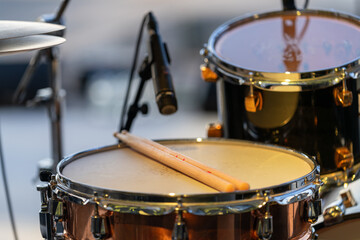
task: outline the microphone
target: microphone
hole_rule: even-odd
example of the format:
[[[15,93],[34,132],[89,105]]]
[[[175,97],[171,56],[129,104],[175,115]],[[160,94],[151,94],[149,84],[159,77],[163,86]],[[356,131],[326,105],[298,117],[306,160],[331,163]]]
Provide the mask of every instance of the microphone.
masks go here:
[[[172,81],[172,78],[168,67],[170,60],[167,49],[165,43],[162,42],[161,37],[158,31],[158,25],[154,16],[151,11],[148,14],[148,20],[147,27],[149,35],[148,50],[149,58],[149,62],[151,65],[151,72],[155,93],[156,100],[160,113],[166,115],[171,114],[177,111],[177,102]]]

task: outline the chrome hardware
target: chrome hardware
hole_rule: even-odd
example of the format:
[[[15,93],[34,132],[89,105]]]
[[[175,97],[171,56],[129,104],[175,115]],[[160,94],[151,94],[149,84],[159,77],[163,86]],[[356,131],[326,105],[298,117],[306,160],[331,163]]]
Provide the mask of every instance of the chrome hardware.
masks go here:
[[[96,193],[94,198],[95,206],[94,214],[91,218],[91,231],[95,239],[104,239],[108,238],[109,233],[108,228],[107,222],[107,218],[99,215],[98,206],[97,201],[98,203],[97,195]]]
[[[37,190],[40,192],[41,200],[41,209],[39,213],[40,227],[40,231],[43,238],[47,240],[53,239],[54,235],[53,228],[53,224],[52,217],[49,211],[49,199],[50,189],[48,184],[45,185],[37,186]]]
[[[314,182],[314,183],[317,187],[317,191],[314,193],[313,198],[311,201],[306,202],[305,209],[306,210],[305,217],[305,221],[310,222],[308,223],[314,224],[318,219],[318,218],[322,213],[322,201],[320,197],[320,188],[323,184],[323,183],[320,178],[320,166],[318,166],[318,171],[317,176]]]
[[[357,203],[350,190],[347,190],[347,191],[340,194],[342,200],[345,207],[345,208],[349,208],[357,205]]]
[[[266,240],[271,238],[273,231],[273,218],[268,211],[267,213],[266,211],[265,215],[258,220],[256,231],[257,235],[258,238],[262,240]]]
[[[201,76],[204,81],[209,82],[216,82],[218,80],[218,76],[215,72],[210,69],[207,64],[202,64],[200,67],[201,72]]]
[[[223,128],[222,124],[216,123],[210,123],[207,127],[207,136],[210,137],[215,137],[219,138],[223,137],[224,133],[223,135]]]
[[[264,215],[259,217],[258,220],[256,228],[256,233],[258,238],[262,240],[266,240],[270,239],[273,233],[273,218],[271,214],[270,213],[270,196],[269,198],[270,192],[268,191],[266,191],[264,195],[266,204],[265,207],[266,211]]]
[[[343,221],[343,217],[345,213],[345,208],[342,202],[340,204],[327,208],[323,214],[324,220],[324,225],[327,226],[328,226],[339,223]]]
[[[306,221],[312,224],[316,222],[321,214],[321,199],[317,199],[312,201],[307,202],[306,209]]]
[[[343,169],[344,171],[352,167],[354,163],[354,157],[352,151],[351,151],[346,147],[340,147],[335,150],[335,158],[334,156],[335,163],[337,167]]]
[[[188,238],[188,233],[187,229],[186,224],[183,219],[183,215],[182,217],[183,211],[181,210],[176,210],[176,217],[174,226],[172,234],[172,240],[187,240]]]
[[[260,111],[262,110],[263,100],[262,95],[260,92],[256,91],[253,90],[254,86],[253,85],[253,73],[250,73],[250,79],[249,77],[250,85],[250,90],[249,94],[245,97],[245,107],[246,111],[251,112],[255,112]]]
[[[49,172],[45,171],[40,173],[40,180],[48,182],[47,184],[41,186],[37,186],[37,190],[40,191],[41,197],[41,209],[39,213],[40,223],[40,230],[43,238],[47,240],[55,240],[53,239],[59,240],[64,239],[64,231],[62,223],[64,216],[64,206],[63,202],[59,199],[57,197],[53,192],[57,185],[56,183],[55,176]]]
[[[318,235],[315,231],[315,228],[313,227],[311,227],[311,240],[318,240]]]
[[[208,56],[209,50],[208,52],[207,45],[206,43],[204,46],[200,51],[200,55],[203,57],[204,57]]]
[[[188,233],[187,229],[186,224],[183,217],[183,212],[184,212],[182,204],[182,199],[180,196],[177,200],[177,206],[175,209],[176,217],[172,234],[172,240],[188,240]]]
[[[340,79],[342,79],[342,86],[334,88],[333,94],[334,96],[335,102],[337,106],[347,107],[352,105],[353,100],[353,96],[351,91],[348,90],[346,83],[346,78],[347,74],[344,68],[341,70],[341,74]]]

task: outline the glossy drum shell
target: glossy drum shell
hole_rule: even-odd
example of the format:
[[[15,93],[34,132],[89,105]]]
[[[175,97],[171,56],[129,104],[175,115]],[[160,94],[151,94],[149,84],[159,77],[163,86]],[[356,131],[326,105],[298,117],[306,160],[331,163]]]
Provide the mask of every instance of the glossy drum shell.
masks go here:
[[[60,162],[57,169],[58,173],[56,178],[57,186],[53,191],[56,196],[64,202],[64,231],[66,239],[93,239],[91,228],[91,220],[97,204],[100,217],[104,217],[109,236],[105,239],[119,240],[128,239],[138,240],[143,239],[171,239],[174,227],[176,215],[176,208],[181,198],[181,208],[183,212],[183,217],[189,236],[189,240],[208,239],[257,239],[256,228],[260,219],[265,215],[266,206],[269,206],[269,211],[273,218],[273,230],[272,239],[311,239],[311,227],[307,220],[307,205],[318,196],[319,186],[319,170],[315,162],[305,155],[289,149],[262,144],[257,144],[244,141],[232,140],[197,139],[195,140],[177,140],[159,141],[163,144],[171,143],[182,144],[210,143],[225,144],[235,144],[239,147],[253,146],[285,152],[299,157],[308,162],[312,167],[312,171],[305,176],[280,185],[246,191],[239,191],[228,193],[194,194],[172,196],[166,195],[133,193],[101,188],[75,182],[62,174],[62,169],[78,159],[107,151],[120,151],[125,145],[117,145],[85,151],[66,158]]]
[[[353,94],[353,105],[346,107],[336,106],[333,96],[333,91],[338,85],[322,89],[292,93],[284,92],[270,92],[266,90],[257,89],[263,96],[263,112],[269,107],[269,114],[257,116],[260,113],[248,113],[245,109],[244,99],[249,90],[249,86],[243,85],[237,85],[227,81],[219,80],[218,84],[220,89],[219,100],[222,108],[220,117],[223,122],[224,138],[240,139],[263,142],[271,144],[277,144],[293,148],[315,157],[320,165],[322,174],[332,173],[338,170],[335,161],[335,154],[336,148],[340,147],[345,143],[347,146],[352,145],[355,165],[360,162],[359,124],[358,119],[358,104],[357,85],[355,80],[351,79],[347,81],[348,88]],[[278,127],[269,128],[259,127],[254,124],[253,120],[266,121],[275,117],[276,112],[282,111],[286,108],[292,108],[292,111],[278,123]],[[297,100],[289,107],[288,95],[296,95]],[[284,99],[284,101],[279,101],[273,102],[277,99]],[[281,123],[286,120],[285,124]]]
[[[255,231],[257,220],[256,216],[263,214],[263,208],[246,213],[221,215],[213,216],[198,216],[190,214],[184,214],[184,219],[189,235],[189,240],[218,240],[225,239],[229,240],[234,239],[249,240],[256,239]],[[108,239],[117,240],[171,240],[175,219],[175,214],[173,213],[162,216],[147,216],[135,214],[112,212],[104,209],[100,209],[100,215],[108,217],[108,225],[111,235]],[[310,227],[310,223],[305,222],[303,217],[305,201],[282,206],[283,205],[275,205],[271,206],[270,211],[274,220],[274,231],[272,239],[290,239],[294,240],[301,239],[311,239]],[[70,201],[66,203],[65,227],[66,231],[66,239],[76,240],[85,239],[93,239],[91,231],[91,217],[94,213],[94,205],[90,203],[86,205],[77,204]]]
[[[321,33],[327,33],[328,22],[332,24],[340,23],[347,27],[358,36],[360,31],[360,19],[356,16],[334,11],[314,10],[302,10],[300,11],[278,11],[249,15],[231,20],[216,29],[212,34],[205,49],[202,53],[206,65],[218,75],[217,87],[219,119],[222,124],[225,138],[241,139],[276,144],[293,148],[315,157],[320,165],[322,174],[329,174],[342,170],[336,165],[335,155],[336,149],[340,147],[347,147],[353,154],[355,159],[354,163],[359,165],[360,157],[357,80],[360,69],[357,43],[350,46],[353,56],[338,60],[336,56],[328,56],[335,62],[322,65],[316,64],[323,59],[328,60],[324,57],[317,59],[314,53],[318,52],[324,55],[324,46],[329,42],[333,43],[332,52],[337,52],[333,49],[341,42],[347,42],[347,36],[354,42],[359,42],[351,38],[351,34],[343,35],[334,35],[337,39],[321,39]],[[337,105],[334,95],[335,89],[341,89],[344,80],[354,100],[350,106],[343,106]],[[253,91],[262,95],[262,108],[253,113],[246,112],[245,99]],[[260,47],[252,49],[254,54],[241,55],[240,52],[252,52],[247,50],[253,46],[251,41],[242,41],[245,46],[237,44],[242,35],[238,33],[254,35],[254,42],[259,42]],[[319,32],[318,36],[310,34],[304,34],[308,18],[321,19],[324,23],[323,27],[310,28],[312,33]],[[276,62],[266,61],[256,66],[254,59],[259,58],[259,52],[265,60],[276,54]],[[299,54],[296,59],[288,60],[285,56],[290,58],[294,55],[286,55],[287,47],[293,50],[292,54]],[[261,26],[274,27],[273,34],[269,34],[269,29],[262,28],[267,34],[261,35]],[[266,25],[269,20],[275,19],[279,22]],[[345,72],[346,77],[341,76],[341,71]],[[308,63],[300,62],[305,58]],[[279,60],[284,53],[283,61]],[[289,22],[296,26],[292,28]],[[246,62],[248,57],[251,64]],[[268,41],[273,45],[266,45]]]

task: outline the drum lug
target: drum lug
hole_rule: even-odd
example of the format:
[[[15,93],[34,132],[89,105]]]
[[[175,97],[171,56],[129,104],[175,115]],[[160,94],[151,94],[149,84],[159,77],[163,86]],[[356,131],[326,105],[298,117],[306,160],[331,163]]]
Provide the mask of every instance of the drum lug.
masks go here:
[[[253,91],[253,86],[250,86],[250,93],[249,95],[245,97],[245,108],[247,112],[254,112],[261,111],[262,109],[263,99],[261,93],[257,91]]]
[[[99,240],[101,239],[105,239],[109,237],[108,225],[107,218],[106,216],[100,216],[99,213],[98,209],[98,205],[97,201],[99,200],[97,199],[96,195],[94,199],[95,203],[95,207],[94,214],[91,218],[91,231],[95,239]]]
[[[266,191],[264,195],[266,203],[265,207],[266,211],[264,215],[259,217],[256,228],[256,232],[258,239],[265,240],[266,240],[270,239],[273,233],[273,218],[271,214],[270,213],[270,205],[269,200],[270,202],[270,196],[269,198],[270,192],[268,191]]]
[[[107,226],[107,222],[106,217],[102,217],[98,215],[95,215],[91,217],[91,230],[93,235],[95,239],[106,239],[108,236]]]
[[[210,68],[208,65],[209,64],[201,64],[200,69],[201,71],[201,75],[202,79],[206,82],[217,82],[218,78],[218,75],[212,70]]]
[[[210,123],[207,127],[207,136],[210,138],[214,137],[216,138],[220,138],[224,136],[223,131],[223,125],[219,123]]]
[[[340,79],[342,79],[342,86],[341,86],[334,88],[333,93],[335,101],[335,104],[338,106],[346,107],[351,106],[353,101],[353,97],[352,92],[348,90],[346,83],[346,78],[347,74],[345,70],[346,69],[342,69]]]
[[[176,213],[176,217],[174,226],[172,234],[172,240],[188,240],[188,233],[186,225],[183,219],[183,211],[181,210],[177,210]]]
[[[249,77],[250,85],[250,91],[248,95],[246,96],[245,97],[245,108],[247,112],[255,112],[260,111],[262,110],[263,102],[262,94],[258,91],[254,91],[253,80],[253,73],[250,73],[250,79]]]
[[[205,58],[206,57],[208,56],[209,52],[208,47],[207,49],[207,44],[204,44],[204,46],[200,51],[200,55]]]
[[[312,224],[316,222],[321,214],[321,199],[317,199],[312,201],[307,202],[306,211],[306,221]]]
[[[257,237],[262,240],[266,240],[271,238],[273,231],[273,218],[268,211],[267,213],[266,211],[265,215],[258,220],[257,228],[256,229]]]
[[[352,167],[354,163],[354,157],[352,152],[346,147],[338,147],[335,151],[335,158],[334,156],[335,163],[337,167],[343,169],[344,171]]]
[[[186,224],[183,217],[183,213],[184,211],[182,205],[182,199],[181,197],[177,199],[177,207],[175,208],[175,212],[176,216],[173,230],[172,235],[172,240],[187,240],[189,239]]]

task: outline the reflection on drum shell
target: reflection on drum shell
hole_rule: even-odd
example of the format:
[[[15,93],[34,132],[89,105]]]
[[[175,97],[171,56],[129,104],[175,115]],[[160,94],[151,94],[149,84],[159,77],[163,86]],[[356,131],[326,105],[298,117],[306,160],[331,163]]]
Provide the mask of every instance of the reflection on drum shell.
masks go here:
[[[264,215],[264,208],[246,213],[238,214],[230,214],[214,216],[198,216],[190,214],[183,214],[190,239],[196,240],[205,239],[209,240],[234,239],[250,240],[256,239],[256,235],[255,231],[257,222],[257,216]],[[154,240],[152,239],[170,240],[174,226],[175,218],[174,213],[162,216],[148,216],[125,213],[112,212],[101,208],[99,212],[100,216],[105,216],[108,221],[108,227],[110,230],[112,240],[127,240],[131,239]],[[272,239],[310,239],[311,234],[310,229],[310,223],[305,222],[303,217],[305,201],[286,205],[271,205],[270,212],[274,219],[274,231]],[[94,204],[81,205],[68,201],[66,204],[65,226],[67,235],[67,239],[92,239],[91,228],[91,217],[94,213]]]
[[[257,89],[263,96],[263,110],[254,113],[250,113],[245,110],[245,106],[244,100],[250,86],[242,85],[237,85],[222,79],[217,83],[220,91],[219,100],[221,109],[220,112],[220,118],[223,122],[223,127],[225,138],[243,139],[287,146],[304,152],[316,158],[321,167],[321,173],[325,174],[333,172],[339,168],[336,166],[335,155],[336,149],[345,145],[354,152],[355,164],[360,162],[359,128],[358,117],[358,100],[356,80],[351,79],[346,80],[348,88],[353,94],[353,104],[348,107],[337,106],[334,100],[333,93],[334,88],[341,86],[341,83],[332,87],[310,91],[296,92],[273,92],[265,90]]]

